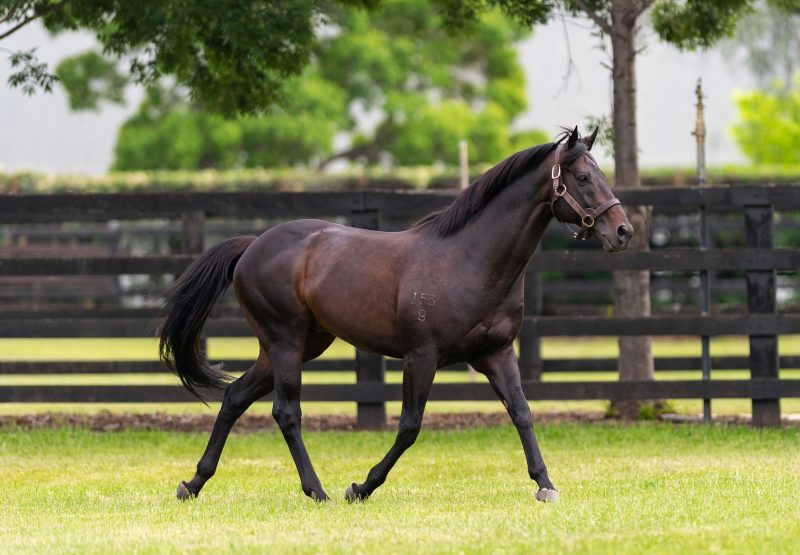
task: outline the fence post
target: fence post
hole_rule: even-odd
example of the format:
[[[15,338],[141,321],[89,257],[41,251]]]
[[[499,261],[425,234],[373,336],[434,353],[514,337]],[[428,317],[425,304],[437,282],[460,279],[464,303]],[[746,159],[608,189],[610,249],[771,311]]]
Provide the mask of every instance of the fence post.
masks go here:
[[[205,216],[204,210],[183,213],[181,221],[181,254],[199,254],[203,252],[204,248],[204,238]],[[207,338],[204,333],[199,340],[199,346],[201,353],[205,353],[206,358],[208,353],[208,345]],[[179,277],[176,274],[175,278]]]
[[[746,271],[748,314],[776,314],[776,275],[774,270],[754,270]],[[777,378],[779,373],[778,344],[776,335],[751,335],[749,339],[750,351],[750,366],[751,378]],[[745,225],[748,248],[762,248],[771,249],[773,245],[773,209],[771,205],[745,206]],[[780,399],[753,399],[752,404],[752,413],[753,425],[759,427],[780,426]]]
[[[185,212],[182,216],[182,224],[181,245],[183,254],[200,254],[204,249],[204,235],[205,213],[202,211]]]
[[[530,332],[523,326],[519,339],[519,348],[520,352],[519,363],[522,381],[540,381],[542,372],[542,362],[540,348],[540,338]],[[525,277],[524,304],[524,316],[538,316],[543,313],[542,279],[539,272],[529,273]]]
[[[380,355],[357,350],[356,355],[356,377],[357,383],[376,382],[383,383],[385,379],[385,358]],[[357,407],[357,429],[383,429],[386,425],[386,407],[384,402],[358,402]],[[351,225],[356,228],[379,230],[381,226],[379,210],[351,211]]]

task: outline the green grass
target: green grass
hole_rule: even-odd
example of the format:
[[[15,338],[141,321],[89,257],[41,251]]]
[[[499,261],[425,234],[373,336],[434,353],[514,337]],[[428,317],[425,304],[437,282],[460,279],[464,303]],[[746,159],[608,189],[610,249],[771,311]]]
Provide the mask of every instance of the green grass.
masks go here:
[[[311,456],[332,502],[316,504],[302,495],[291,458],[279,432],[231,437],[217,474],[198,499],[182,504],[173,498],[178,481],[190,477],[206,435],[159,432],[96,433],[83,430],[0,431],[0,464],[3,474],[0,503],[0,551],[42,553],[176,552],[341,553],[797,553],[800,548],[800,429],[758,431],[743,427],[677,427],[653,424],[622,427],[603,425],[551,425],[539,429],[540,442],[562,501],[548,506],[534,501],[535,485],[528,479],[516,433],[510,427],[422,433],[416,446],[406,453],[381,489],[366,503],[349,505],[340,498],[350,481],[360,481],[385,452],[394,437],[389,433],[324,432],[304,434]]]
[[[153,339],[0,339],[0,360],[21,361],[75,360],[157,360],[157,342]],[[177,384],[177,378],[169,373],[158,374],[4,375],[0,375],[0,386],[29,385],[88,385]],[[212,404],[210,408],[200,404],[102,404],[21,404],[0,404],[0,414],[15,414],[48,410],[72,412],[96,412],[109,409],[120,412],[129,412],[216,413],[219,405]],[[542,341],[542,355],[546,358],[591,358],[617,356],[617,344],[614,338],[547,338]],[[251,360],[258,354],[255,340],[247,338],[213,338],[208,341],[211,360]],[[654,356],[699,356],[700,340],[688,338],[654,338]],[[531,403],[533,411],[605,411],[606,401],[548,401]],[[492,412],[502,410],[498,402],[430,402],[428,410],[443,412],[483,411]],[[715,356],[748,355],[748,339],[740,337],[714,337],[711,342],[711,353]],[[303,409],[306,414],[355,414],[355,403],[304,403]],[[750,414],[750,401],[745,399],[714,400],[712,406],[715,415]],[[304,383],[355,383],[355,373],[305,372]],[[574,373],[545,374],[545,381],[614,380],[616,373]],[[337,340],[321,358],[330,359],[354,357],[354,347]],[[800,354],[800,334],[779,337],[779,350],[783,355]],[[702,400],[675,400],[672,404],[676,411],[686,414],[702,414]],[[700,372],[670,372],[658,374],[657,379],[700,379]],[[440,383],[468,380],[464,374],[440,372],[435,380]],[[782,406],[783,413],[800,413],[800,399],[783,399]],[[714,373],[714,379],[746,379],[750,372],[743,371]],[[251,408],[251,412],[266,413],[272,411],[269,403],[260,403]],[[788,379],[800,379],[800,370],[783,370],[780,377]],[[389,414],[399,414],[400,403],[388,403]],[[400,382],[400,373],[391,372],[386,375],[389,382]]]

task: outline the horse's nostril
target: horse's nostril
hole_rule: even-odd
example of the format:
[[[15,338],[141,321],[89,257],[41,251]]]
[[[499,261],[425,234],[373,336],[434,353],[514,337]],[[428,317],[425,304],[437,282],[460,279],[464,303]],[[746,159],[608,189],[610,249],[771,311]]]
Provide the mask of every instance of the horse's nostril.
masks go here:
[[[632,227],[626,224],[621,224],[617,230],[618,238],[623,239],[630,238],[632,234]]]

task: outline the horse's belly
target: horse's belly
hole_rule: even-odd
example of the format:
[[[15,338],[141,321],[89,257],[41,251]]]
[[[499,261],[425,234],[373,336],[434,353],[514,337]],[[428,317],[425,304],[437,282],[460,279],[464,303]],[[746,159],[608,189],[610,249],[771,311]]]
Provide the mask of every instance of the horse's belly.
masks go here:
[[[400,352],[393,312],[384,299],[371,299],[375,302],[368,302],[371,296],[351,287],[332,292],[325,287],[315,292],[313,300],[308,303],[319,326],[334,335],[363,350],[380,353],[390,356],[399,356]]]

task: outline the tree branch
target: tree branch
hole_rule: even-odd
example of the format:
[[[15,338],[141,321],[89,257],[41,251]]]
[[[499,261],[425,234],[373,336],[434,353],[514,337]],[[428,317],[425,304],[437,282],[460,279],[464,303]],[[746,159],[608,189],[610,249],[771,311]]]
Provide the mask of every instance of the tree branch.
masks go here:
[[[31,22],[41,17],[43,17],[63,7],[69,0],[62,0],[61,2],[50,5],[38,12],[35,9],[33,14],[24,19],[19,23],[10,29],[0,34],[0,40],[6,38]],[[11,17],[10,16],[5,17],[2,22],[4,22]]]
[[[585,0],[575,0],[575,4],[591,19],[601,28],[601,30],[607,34],[611,34],[611,26],[609,22],[602,17],[594,10],[589,6]]]
[[[334,154],[318,164],[319,169],[323,169],[336,160],[343,159],[353,161],[359,158],[366,158],[369,162],[374,163],[377,159],[378,155],[385,149],[384,144],[389,137],[391,120],[387,119],[379,125],[371,141],[367,143],[360,144],[345,151]]]
[[[637,18],[644,12],[649,8],[651,7],[654,2],[654,0],[643,0],[640,5],[636,12],[636,16],[635,17]]]
[[[6,16],[0,19],[0,24],[5,23],[10,20],[15,16],[15,13],[12,11],[10,11]]]
[[[373,162],[375,157],[380,151],[379,146],[373,142],[357,146],[345,151],[334,154],[322,161],[318,165],[318,169],[323,170],[333,162],[341,159],[353,161],[359,158],[366,157],[369,162]]]

